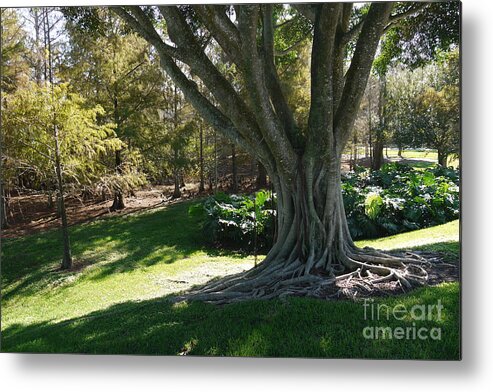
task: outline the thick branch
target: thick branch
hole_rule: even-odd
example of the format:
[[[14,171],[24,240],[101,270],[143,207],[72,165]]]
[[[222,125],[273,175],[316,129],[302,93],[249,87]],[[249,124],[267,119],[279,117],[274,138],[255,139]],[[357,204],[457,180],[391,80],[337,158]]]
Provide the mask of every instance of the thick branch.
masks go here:
[[[335,125],[337,136],[339,151],[343,148],[355,119],[358,108],[365,89],[376,51],[379,42],[389,18],[393,3],[372,3],[365,20],[361,33],[357,42],[354,54],[349,68],[346,75],[346,81],[339,106],[338,107],[335,119]]]
[[[227,55],[231,61],[241,67],[242,59],[240,48],[241,45],[240,40],[239,33],[236,27],[224,12],[224,7],[212,5],[194,5],[193,7],[200,19]]]
[[[266,84],[268,73],[265,62],[260,58],[257,45],[257,29],[259,18],[259,5],[244,5],[239,8],[238,23],[238,27],[240,34],[245,61],[245,68],[243,74],[247,89],[253,109],[262,133],[270,149],[277,158],[279,163],[278,168],[287,178],[291,178],[294,172],[297,159],[293,147],[288,139],[286,129],[274,109],[269,90]],[[269,45],[271,48],[269,57],[273,59],[273,41]],[[271,34],[267,33],[266,39],[271,41]]]
[[[176,48],[166,44],[161,38],[154,28],[152,24],[148,18],[139,7],[135,6],[131,7],[128,7],[132,12],[135,17],[131,15],[122,7],[111,7],[110,9],[119,16],[136,32],[152,45],[156,47],[158,46],[170,56],[179,60],[183,57],[180,51]]]
[[[183,61],[189,66],[193,73],[200,78],[219,103],[224,113],[228,116],[245,138],[255,144],[261,145],[262,135],[257,124],[254,120],[255,116],[231,85],[214,65],[204,52],[196,40],[191,30],[182,14],[177,7],[171,6],[163,6],[159,8],[161,13],[166,20],[168,29],[168,33],[172,41],[182,50],[187,53]]]
[[[228,137],[256,156],[267,166],[272,167],[272,160],[267,150],[261,144],[261,139],[258,132],[251,128],[251,121],[245,120],[240,122],[241,128],[235,125],[218,109],[206,98],[200,93],[195,83],[189,79],[179,68],[176,64],[172,56],[178,54],[177,59],[191,61],[187,56],[181,56],[182,52],[179,48],[174,48],[164,43],[153,27],[151,22],[139,7],[132,7],[131,10],[135,17],[126,12],[122,7],[115,7],[111,10],[123,18],[134,30],[155,47],[159,54],[161,62],[163,68],[182,91],[199,113],[210,123]],[[234,101],[231,99],[226,99],[230,104],[229,108],[231,113]],[[200,72],[195,72],[200,77]],[[238,131],[242,128],[242,132]]]
[[[288,104],[284,95],[274,61],[274,37],[273,14],[273,8],[271,4],[262,4],[263,30],[263,39],[264,59],[267,76],[267,86],[269,90],[272,102],[276,112],[283,123],[290,141],[295,149],[301,149],[301,138],[291,109]]]

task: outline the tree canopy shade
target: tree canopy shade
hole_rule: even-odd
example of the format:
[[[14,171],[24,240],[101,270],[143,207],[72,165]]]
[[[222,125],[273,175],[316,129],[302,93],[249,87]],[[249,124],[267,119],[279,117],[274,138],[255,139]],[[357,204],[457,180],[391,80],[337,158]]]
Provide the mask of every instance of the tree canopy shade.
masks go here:
[[[388,255],[374,250],[360,249],[355,246],[349,233],[342,199],[340,178],[341,156],[352,129],[382,35],[394,25],[419,12],[426,12],[429,4],[378,2],[356,10],[351,3],[274,5],[270,4],[169,6],[147,7],[115,7],[111,9],[125,21],[128,27],[139,34],[152,45],[159,56],[162,67],[201,116],[219,131],[259,160],[266,169],[278,195],[278,225],[276,242],[266,258],[258,267],[244,275],[235,276],[205,287],[194,294],[194,298],[219,302],[256,297],[268,298],[287,293],[310,293],[342,274],[365,270],[399,280],[403,285],[411,285],[421,280],[425,274],[407,259]],[[281,38],[297,37],[310,40],[310,102],[306,121],[301,122],[294,115],[296,108],[286,94],[280,70],[283,56],[297,48],[296,44],[280,46]],[[234,70],[235,79],[228,78],[224,71],[224,63]],[[200,90],[193,78],[199,78],[205,88]],[[290,34],[279,26],[293,27]]]

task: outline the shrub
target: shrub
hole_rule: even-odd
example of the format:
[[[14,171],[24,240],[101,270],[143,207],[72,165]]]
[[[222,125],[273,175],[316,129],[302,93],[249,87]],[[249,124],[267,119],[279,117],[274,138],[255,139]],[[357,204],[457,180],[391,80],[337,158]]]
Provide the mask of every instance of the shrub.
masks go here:
[[[247,251],[253,250],[256,236],[257,250],[265,251],[269,249],[273,242],[275,218],[276,214],[275,203],[272,192],[262,190],[253,195],[229,195],[221,192],[211,196],[201,203],[191,206],[189,210],[190,214],[202,217],[202,227],[205,235],[211,243],[219,246]]]
[[[349,227],[354,239],[377,237],[432,226],[450,221],[459,217],[459,175],[458,170],[437,166],[424,170],[418,170],[406,165],[397,163],[392,163],[383,166],[381,170],[372,172],[365,169],[361,169],[345,174],[342,179],[343,198]]]

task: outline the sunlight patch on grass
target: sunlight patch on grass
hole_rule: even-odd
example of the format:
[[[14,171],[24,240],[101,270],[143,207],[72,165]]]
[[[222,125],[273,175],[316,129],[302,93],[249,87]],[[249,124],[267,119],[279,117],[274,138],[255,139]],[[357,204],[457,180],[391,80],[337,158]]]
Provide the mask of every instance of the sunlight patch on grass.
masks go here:
[[[445,224],[420,230],[419,230],[381,238],[368,240],[355,241],[356,245],[362,247],[366,246],[386,250],[411,248],[440,243],[454,242],[459,241],[459,219]]]

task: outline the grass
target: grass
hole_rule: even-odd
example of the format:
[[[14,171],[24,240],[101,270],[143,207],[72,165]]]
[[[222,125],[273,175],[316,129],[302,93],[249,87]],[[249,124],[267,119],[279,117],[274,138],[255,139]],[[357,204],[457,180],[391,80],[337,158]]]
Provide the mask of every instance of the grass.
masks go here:
[[[404,149],[402,152],[402,158],[406,160],[405,163],[416,169],[424,169],[432,167],[438,162],[438,154],[436,150],[428,149]],[[394,159],[399,158],[397,148],[384,148],[384,158]],[[448,165],[457,168],[459,165],[459,159],[453,157],[449,157]],[[358,154],[360,158],[365,156],[365,147],[358,147]],[[348,149],[344,152],[349,155],[351,151]]]
[[[259,356],[459,359],[459,284],[453,283],[420,289],[406,295],[378,300],[379,304],[391,307],[400,304],[410,307],[419,304],[435,305],[439,299],[444,306],[443,317],[424,321],[402,320],[365,321],[362,303],[346,301],[332,302],[302,298],[292,298],[285,301],[253,301],[220,307],[201,303],[171,305],[165,296],[181,287],[173,282],[210,272],[252,266],[253,258],[225,252],[219,255],[206,247],[195,219],[187,215],[188,203],[182,203],[143,213],[115,217],[71,228],[74,256],[80,268],[67,274],[57,271],[61,248],[58,231],[54,231],[2,242],[2,352],[65,352],[129,354],[166,354]],[[432,249],[443,252],[452,260],[458,259],[458,221],[437,227],[371,241],[361,241],[357,244],[389,249],[408,248]],[[441,328],[441,340],[364,339],[362,332],[365,327],[373,325],[390,327]]]

